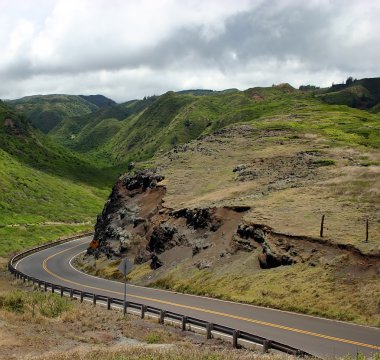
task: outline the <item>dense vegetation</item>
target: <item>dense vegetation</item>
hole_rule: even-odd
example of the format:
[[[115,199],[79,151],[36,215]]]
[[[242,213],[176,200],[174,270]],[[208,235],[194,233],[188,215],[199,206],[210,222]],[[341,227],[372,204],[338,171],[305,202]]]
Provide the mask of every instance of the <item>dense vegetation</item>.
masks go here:
[[[104,109],[92,114],[80,117],[66,119],[51,132],[51,136],[58,142],[85,155],[100,164],[123,164],[133,160],[147,160],[158,152],[166,151],[176,145],[183,144],[199,136],[207,134],[232,124],[241,122],[250,123],[259,128],[282,128],[301,131],[312,130],[328,136],[331,140],[373,147],[379,147],[379,138],[376,127],[379,117],[366,111],[358,111],[344,106],[332,105],[338,96],[345,100],[336,103],[350,103],[352,92],[362,83],[358,81],[353,84],[348,93],[343,92],[338,95],[334,91],[323,94],[296,90],[287,84],[265,88],[254,88],[243,91],[232,90],[223,92],[202,91],[196,90],[177,93],[169,92],[161,96],[132,101]],[[371,112],[376,114],[376,105]],[[373,88],[371,94],[375,94]]]
[[[0,103],[0,185],[2,189],[0,196],[0,256],[11,251],[69,233],[85,230],[90,228],[106,197],[109,188],[117,175],[113,172],[103,171],[66,149],[59,146],[37,130],[33,128],[27,120],[12,110],[5,103]]]
[[[33,96],[29,96],[8,102],[15,107],[17,111],[24,113],[30,122],[43,132],[47,133],[53,129],[64,119],[92,113],[100,108],[110,106],[115,104],[112,100],[100,95],[91,96],[59,95],[37,95]]]
[[[379,79],[364,79],[327,89],[297,90],[287,84],[263,88],[253,88],[243,91],[232,89],[220,92],[205,90],[190,90],[177,93],[173,92],[118,104],[102,96],[77,96],[59,95],[33,96],[0,104],[0,184],[3,190],[0,196],[0,225],[1,241],[20,245],[3,247],[7,251],[78,229],[88,229],[100,210],[110,188],[117,176],[124,171],[130,161],[147,160],[176,146],[236,123],[248,123],[258,130],[290,130],[293,134],[311,132],[327,138],[334,145],[361,146],[371,148],[380,148],[378,100],[380,95]],[[351,108],[353,99],[359,99],[361,104],[371,105],[370,112]],[[49,134],[43,134],[30,123]]]

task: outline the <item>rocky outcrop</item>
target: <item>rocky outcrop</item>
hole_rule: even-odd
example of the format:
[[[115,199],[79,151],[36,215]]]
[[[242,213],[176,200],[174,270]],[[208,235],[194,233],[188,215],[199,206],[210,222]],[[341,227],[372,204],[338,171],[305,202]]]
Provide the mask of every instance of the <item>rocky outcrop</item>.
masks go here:
[[[291,248],[279,241],[274,240],[271,228],[264,225],[254,224],[240,223],[237,229],[237,234],[233,239],[233,246],[235,251],[241,250],[250,252],[259,249],[258,259],[261,269],[267,269],[285,265],[290,265],[297,262],[297,254],[293,252],[292,255],[289,251]]]
[[[196,256],[200,253],[212,247],[223,239],[232,238],[243,215],[250,208],[245,206],[218,208],[184,208],[177,210],[166,208],[163,204],[163,197],[166,192],[166,187],[159,184],[165,177],[154,171],[142,171],[135,174],[128,174],[124,176],[116,183],[102,212],[98,217],[95,229],[95,239],[98,240],[100,249],[105,249],[104,244],[110,244],[107,251],[115,256],[127,256],[133,259],[135,264],[150,262],[152,269],[156,269],[162,266],[165,262],[160,255],[165,253],[176,247],[190,248],[190,256]],[[228,245],[228,241],[224,239],[225,245],[219,244],[222,250]]]
[[[159,183],[165,178],[155,171],[146,170],[132,174],[128,174],[120,178],[113,188],[109,198],[98,218],[94,241],[90,244],[89,253],[98,256],[103,253],[109,258],[127,257],[136,264],[149,263],[154,270],[176,265],[179,261],[187,261],[199,270],[212,269],[220,262],[228,262],[230,257],[244,258],[244,252],[253,253],[261,269],[269,269],[281,266],[287,266],[297,263],[307,263],[311,266],[318,264],[330,264],[333,258],[341,258],[342,252],[353,263],[365,263],[368,259],[368,266],[377,261],[366,257],[351,245],[334,244],[330,240],[278,233],[266,225],[243,221],[244,214],[251,208],[244,206],[170,209],[164,206],[164,197],[166,193],[166,187]],[[236,172],[242,171],[243,165],[238,165]]]

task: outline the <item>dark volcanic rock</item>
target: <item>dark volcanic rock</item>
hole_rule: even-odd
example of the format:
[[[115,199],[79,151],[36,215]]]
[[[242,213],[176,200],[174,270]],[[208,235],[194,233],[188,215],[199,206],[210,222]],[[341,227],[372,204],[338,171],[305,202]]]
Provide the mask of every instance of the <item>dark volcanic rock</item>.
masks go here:
[[[139,189],[143,191],[144,191],[148,188],[152,188],[156,187],[158,182],[162,181],[164,178],[164,176],[154,173],[150,171],[142,171],[134,175],[128,175],[124,177],[122,181],[124,187],[125,186],[129,191]]]
[[[290,265],[294,263],[296,262],[292,259],[292,258],[285,254],[276,253],[269,248],[269,246],[264,246],[263,249],[263,253],[259,255],[259,259],[260,267],[264,269],[268,269],[273,268],[284,265]]]
[[[251,238],[260,243],[261,243],[265,242],[266,236],[264,227],[260,227],[260,225],[249,225],[242,223],[243,224],[239,224],[237,231],[240,237],[244,238],[246,239]]]
[[[97,217],[97,222],[95,226],[95,234],[94,238],[98,240],[101,244],[107,240],[114,240],[119,241],[128,238],[128,226],[138,227],[141,224],[145,224],[147,221],[146,214],[144,217],[139,214],[140,210],[138,204],[132,204],[129,200],[138,194],[142,194],[157,187],[157,183],[165,178],[153,171],[144,170],[134,175],[128,174],[121,178],[114,186],[101,214]],[[157,211],[157,203],[154,207]]]
[[[177,245],[176,241],[173,241],[173,236],[178,232],[176,228],[168,226],[159,226],[154,229],[149,242],[148,247],[151,252],[161,253]]]
[[[151,259],[152,260],[150,265],[151,269],[155,270],[161,267],[163,264],[159,258],[158,258],[156,254],[152,254]]]
[[[216,219],[212,219],[209,209],[180,209],[180,210],[173,212],[172,215],[177,218],[183,217],[187,219],[187,224],[195,229],[201,228],[204,229],[208,228],[212,230],[212,231],[216,231],[220,226],[220,222]]]

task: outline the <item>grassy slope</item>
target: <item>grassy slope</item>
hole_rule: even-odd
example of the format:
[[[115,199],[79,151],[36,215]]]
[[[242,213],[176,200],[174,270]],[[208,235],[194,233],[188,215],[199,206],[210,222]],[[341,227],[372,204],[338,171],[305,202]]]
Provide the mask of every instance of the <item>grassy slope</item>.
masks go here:
[[[71,95],[36,95],[34,96],[28,96],[20,99],[9,101],[9,104],[15,107],[17,112],[24,113],[31,122],[33,124],[39,129],[44,132],[47,133],[60,123],[63,119],[88,114],[97,110],[99,108],[94,103],[90,102],[79,96]]]
[[[0,196],[0,255],[4,255],[10,252],[65,234],[89,229],[96,216],[100,211],[111,185],[115,178],[114,174],[102,171],[65,149],[58,146],[34,129],[7,106],[0,103],[0,185],[2,189]],[[17,130],[11,129],[4,123],[4,119],[11,119]]]
[[[357,80],[350,84],[346,85],[344,84],[334,85],[330,88],[318,90],[316,92],[317,96],[327,103],[330,104],[346,105],[351,107],[365,109],[369,109],[380,103],[380,78],[369,78],[365,79]]]
[[[146,160],[158,152],[164,152],[178,144],[183,144],[201,135],[207,134],[231,124],[264,120],[265,126],[287,128],[294,127],[308,129],[310,120],[315,131],[326,134],[333,139],[373,146],[379,145],[379,136],[371,125],[378,117],[372,117],[366,112],[349,110],[345,107],[326,105],[319,99],[315,99],[312,93],[303,93],[285,85],[268,88],[256,88],[243,91],[225,92],[196,96],[189,92],[179,93],[169,92],[145,105],[139,101],[122,105],[132,109],[122,121],[117,122],[123,114],[119,109],[116,116],[99,114],[94,118],[90,116],[86,120],[66,122],[54,132],[54,137],[61,143],[94,159],[115,164],[125,163],[132,160]],[[286,114],[292,116],[296,114],[304,117],[294,121],[284,121],[279,117]],[[346,117],[340,120],[340,116]],[[83,125],[77,125],[81,121]]]
[[[169,148],[173,134],[181,142],[224,126],[242,122],[251,126],[254,133],[209,142],[200,140],[192,143],[189,151],[174,153],[172,159],[158,152],[154,161],[148,162],[163,169],[168,187],[165,203],[168,207],[235,205],[247,204],[254,208],[246,219],[272,226],[279,231],[318,237],[320,214],[327,213],[328,223],[325,236],[339,242],[356,244],[365,252],[379,251],[380,231],[376,214],[379,210],[379,197],[377,179],[380,156],[379,115],[341,105],[328,105],[308,94],[302,94],[285,86],[278,88],[258,88],[223,96],[193,97],[187,95],[181,104],[175,94],[166,94],[166,100],[177,104],[175,116],[165,118],[170,121],[165,130],[158,131],[154,127],[155,139],[143,139],[144,144],[158,140],[162,149]],[[174,268],[157,281],[155,285],[176,290],[269,306],[379,326],[378,300],[380,293],[380,283],[376,275],[352,274],[344,266],[344,259],[336,259],[314,267],[303,264],[267,270],[254,268],[253,254],[242,261],[200,271],[194,267],[194,260]],[[238,183],[232,169],[240,163],[249,163],[258,159],[270,159],[286,156],[297,158],[298,154],[309,151],[318,153],[320,166],[309,182],[282,187],[267,191],[268,184],[260,183],[261,177],[254,181]],[[363,243],[365,217],[371,218],[371,242]],[[134,119],[134,137],[138,133],[147,112]],[[202,147],[210,151],[211,155],[199,151]],[[147,276],[145,265],[141,265],[141,272]],[[288,169],[288,177],[292,169]]]

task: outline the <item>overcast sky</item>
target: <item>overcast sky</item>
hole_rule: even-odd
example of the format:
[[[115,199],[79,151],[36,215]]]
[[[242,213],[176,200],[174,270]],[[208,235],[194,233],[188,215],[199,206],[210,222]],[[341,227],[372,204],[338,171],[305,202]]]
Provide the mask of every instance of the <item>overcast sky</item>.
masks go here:
[[[285,82],[297,87],[302,84],[325,86],[343,81],[350,75],[357,78],[380,76],[380,0],[142,0],[0,0],[0,99],[11,99],[34,94],[62,93],[73,94],[103,94],[119,102],[174,90],[202,88],[219,90],[229,88],[244,89],[255,86],[265,86]]]

